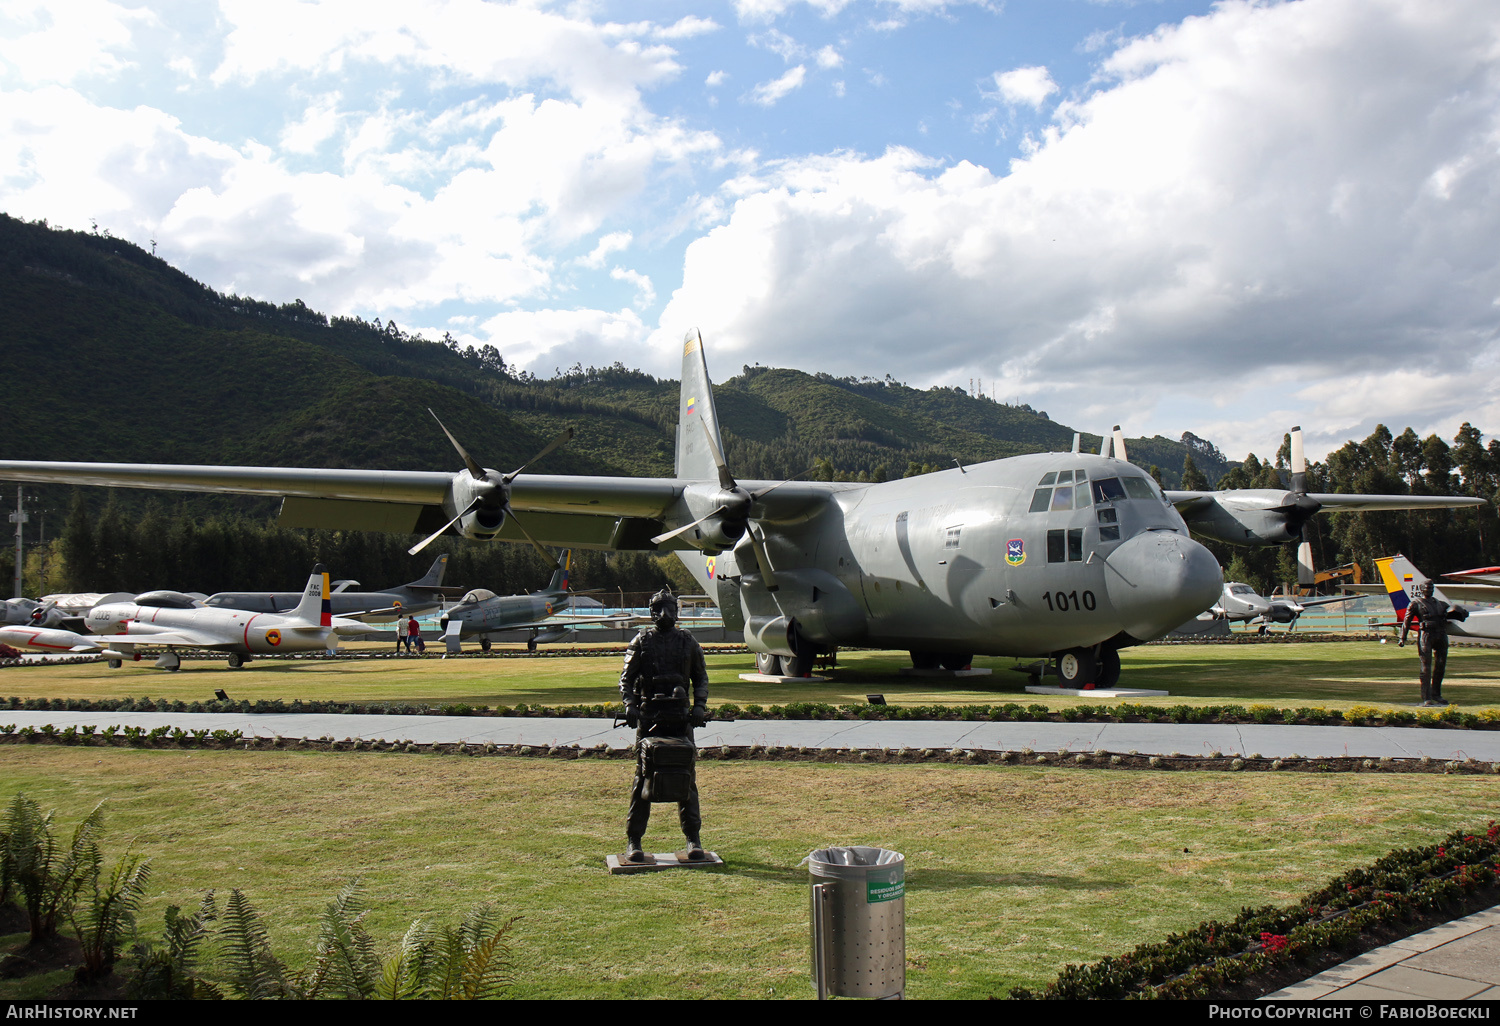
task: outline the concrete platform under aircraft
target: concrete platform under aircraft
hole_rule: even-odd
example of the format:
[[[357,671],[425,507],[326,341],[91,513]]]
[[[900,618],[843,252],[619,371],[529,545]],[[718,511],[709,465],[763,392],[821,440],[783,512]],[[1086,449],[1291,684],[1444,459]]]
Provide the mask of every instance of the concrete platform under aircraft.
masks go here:
[[[804,677],[777,675],[771,675],[756,673],[742,673],[738,675],[740,680],[761,683],[797,683],[828,682],[830,678],[815,675]]]

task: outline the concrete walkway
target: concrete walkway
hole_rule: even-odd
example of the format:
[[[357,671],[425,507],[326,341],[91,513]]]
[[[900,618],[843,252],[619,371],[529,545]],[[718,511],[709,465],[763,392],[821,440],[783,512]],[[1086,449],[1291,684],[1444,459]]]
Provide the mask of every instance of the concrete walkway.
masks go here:
[[[1365,953],[1308,979],[1267,996],[1262,1000],[1416,1001],[1500,1000],[1500,905]]]
[[[741,720],[733,723],[713,723],[696,734],[699,746],[765,746],[868,749],[974,749],[1002,751],[1139,753],[1145,755],[1261,755],[1267,758],[1332,757],[1500,761],[1500,732],[1427,728],[1325,726],[1071,723],[948,721]],[[413,741],[419,743],[480,743],[625,748],[633,741],[633,732],[599,718],[489,717],[388,715],[199,713],[88,713],[53,711],[0,711],[0,724],[72,726],[171,726],[183,729],[238,730],[246,736]]]

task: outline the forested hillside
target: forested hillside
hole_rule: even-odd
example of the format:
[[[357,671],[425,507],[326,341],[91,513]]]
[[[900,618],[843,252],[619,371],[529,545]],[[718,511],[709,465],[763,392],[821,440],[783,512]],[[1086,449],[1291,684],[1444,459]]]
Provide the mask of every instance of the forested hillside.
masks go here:
[[[678,385],[622,366],[563,369],[549,379],[517,372],[493,346],[472,350],[408,334],[394,324],[326,316],[295,300],[279,305],[215,292],[133,244],[102,234],[60,231],[0,215],[0,324],[5,325],[7,458],[457,470],[459,460],[426,410],[433,409],[479,461],[504,470],[520,465],[566,425],[578,436],[535,468],[538,472],[625,475],[671,475]],[[1075,430],[1027,407],[997,403],[956,388],[915,389],[889,378],[840,378],[788,369],[713,366],[727,458],[740,479],[789,477],[876,481],[1027,452],[1068,449]],[[70,559],[57,547],[35,557],[50,566],[47,589],[289,587],[311,554],[372,586],[418,577],[427,561],[399,555],[410,540],[362,537],[352,532],[291,532],[268,526],[276,500],[80,489],[27,487],[36,508],[49,510],[52,535],[71,514]],[[1312,470],[1319,488],[1348,491],[1462,490],[1492,496],[1500,469],[1498,446],[1391,435],[1383,430]],[[1323,564],[1371,558],[1394,544],[1443,568],[1496,558],[1493,508],[1486,513],[1320,517],[1318,543]],[[1131,458],[1171,488],[1218,481],[1263,485],[1276,479],[1276,460],[1234,465],[1209,442],[1187,435],[1127,440]],[[455,557],[479,579],[461,581],[510,592],[537,587],[544,572],[534,553],[519,548],[503,555]],[[588,559],[597,581],[574,575],[584,586],[654,587],[663,573],[652,561]],[[1246,553],[1232,570],[1260,584],[1286,576],[1284,552]],[[1083,446],[1097,451],[1100,436],[1084,432]]]

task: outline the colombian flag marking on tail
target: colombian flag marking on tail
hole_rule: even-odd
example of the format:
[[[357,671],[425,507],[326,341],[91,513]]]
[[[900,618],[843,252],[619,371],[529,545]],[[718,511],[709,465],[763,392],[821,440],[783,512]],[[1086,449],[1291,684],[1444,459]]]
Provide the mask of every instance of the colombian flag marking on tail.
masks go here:
[[[321,601],[320,626],[327,627],[331,626],[330,574],[325,571],[321,576]]]
[[[689,397],[686,409],[687,416],[694,413],[696,408],[696,397]]]
[[[1410,597],[1402,581],[1398,579],[1392,568],[1394,557],[1384,557],[1376,560],[1376,567],[1398,617],[1403,617],[1410,603]],[[1404,575],[1404,583],[1409,584],[1412,580],[1412,575]]]

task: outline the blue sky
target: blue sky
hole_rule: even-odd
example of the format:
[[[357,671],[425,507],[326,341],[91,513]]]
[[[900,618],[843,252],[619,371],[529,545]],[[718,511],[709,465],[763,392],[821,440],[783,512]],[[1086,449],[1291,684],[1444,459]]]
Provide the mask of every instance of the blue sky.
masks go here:
[[[1482,0],[1303,0],[1255,3],[905,0],[737,0],[723,3],[235,0],[180,2],[0,0],[0,211],[72,228],[98,227],[143,244],[213,287],[489,344],[531,371],[617,361],[675,377],[682,333],[700,327],[716,377],[752,362],[983,389],[1081,428],[1210,437],[1232,456],[1270,452],[1287,426],[1302,423],[1315,456],[1382,423],[1451,435],[1461,421],[1500,426],[1495,374],[1500,280],[1500,10]]]

